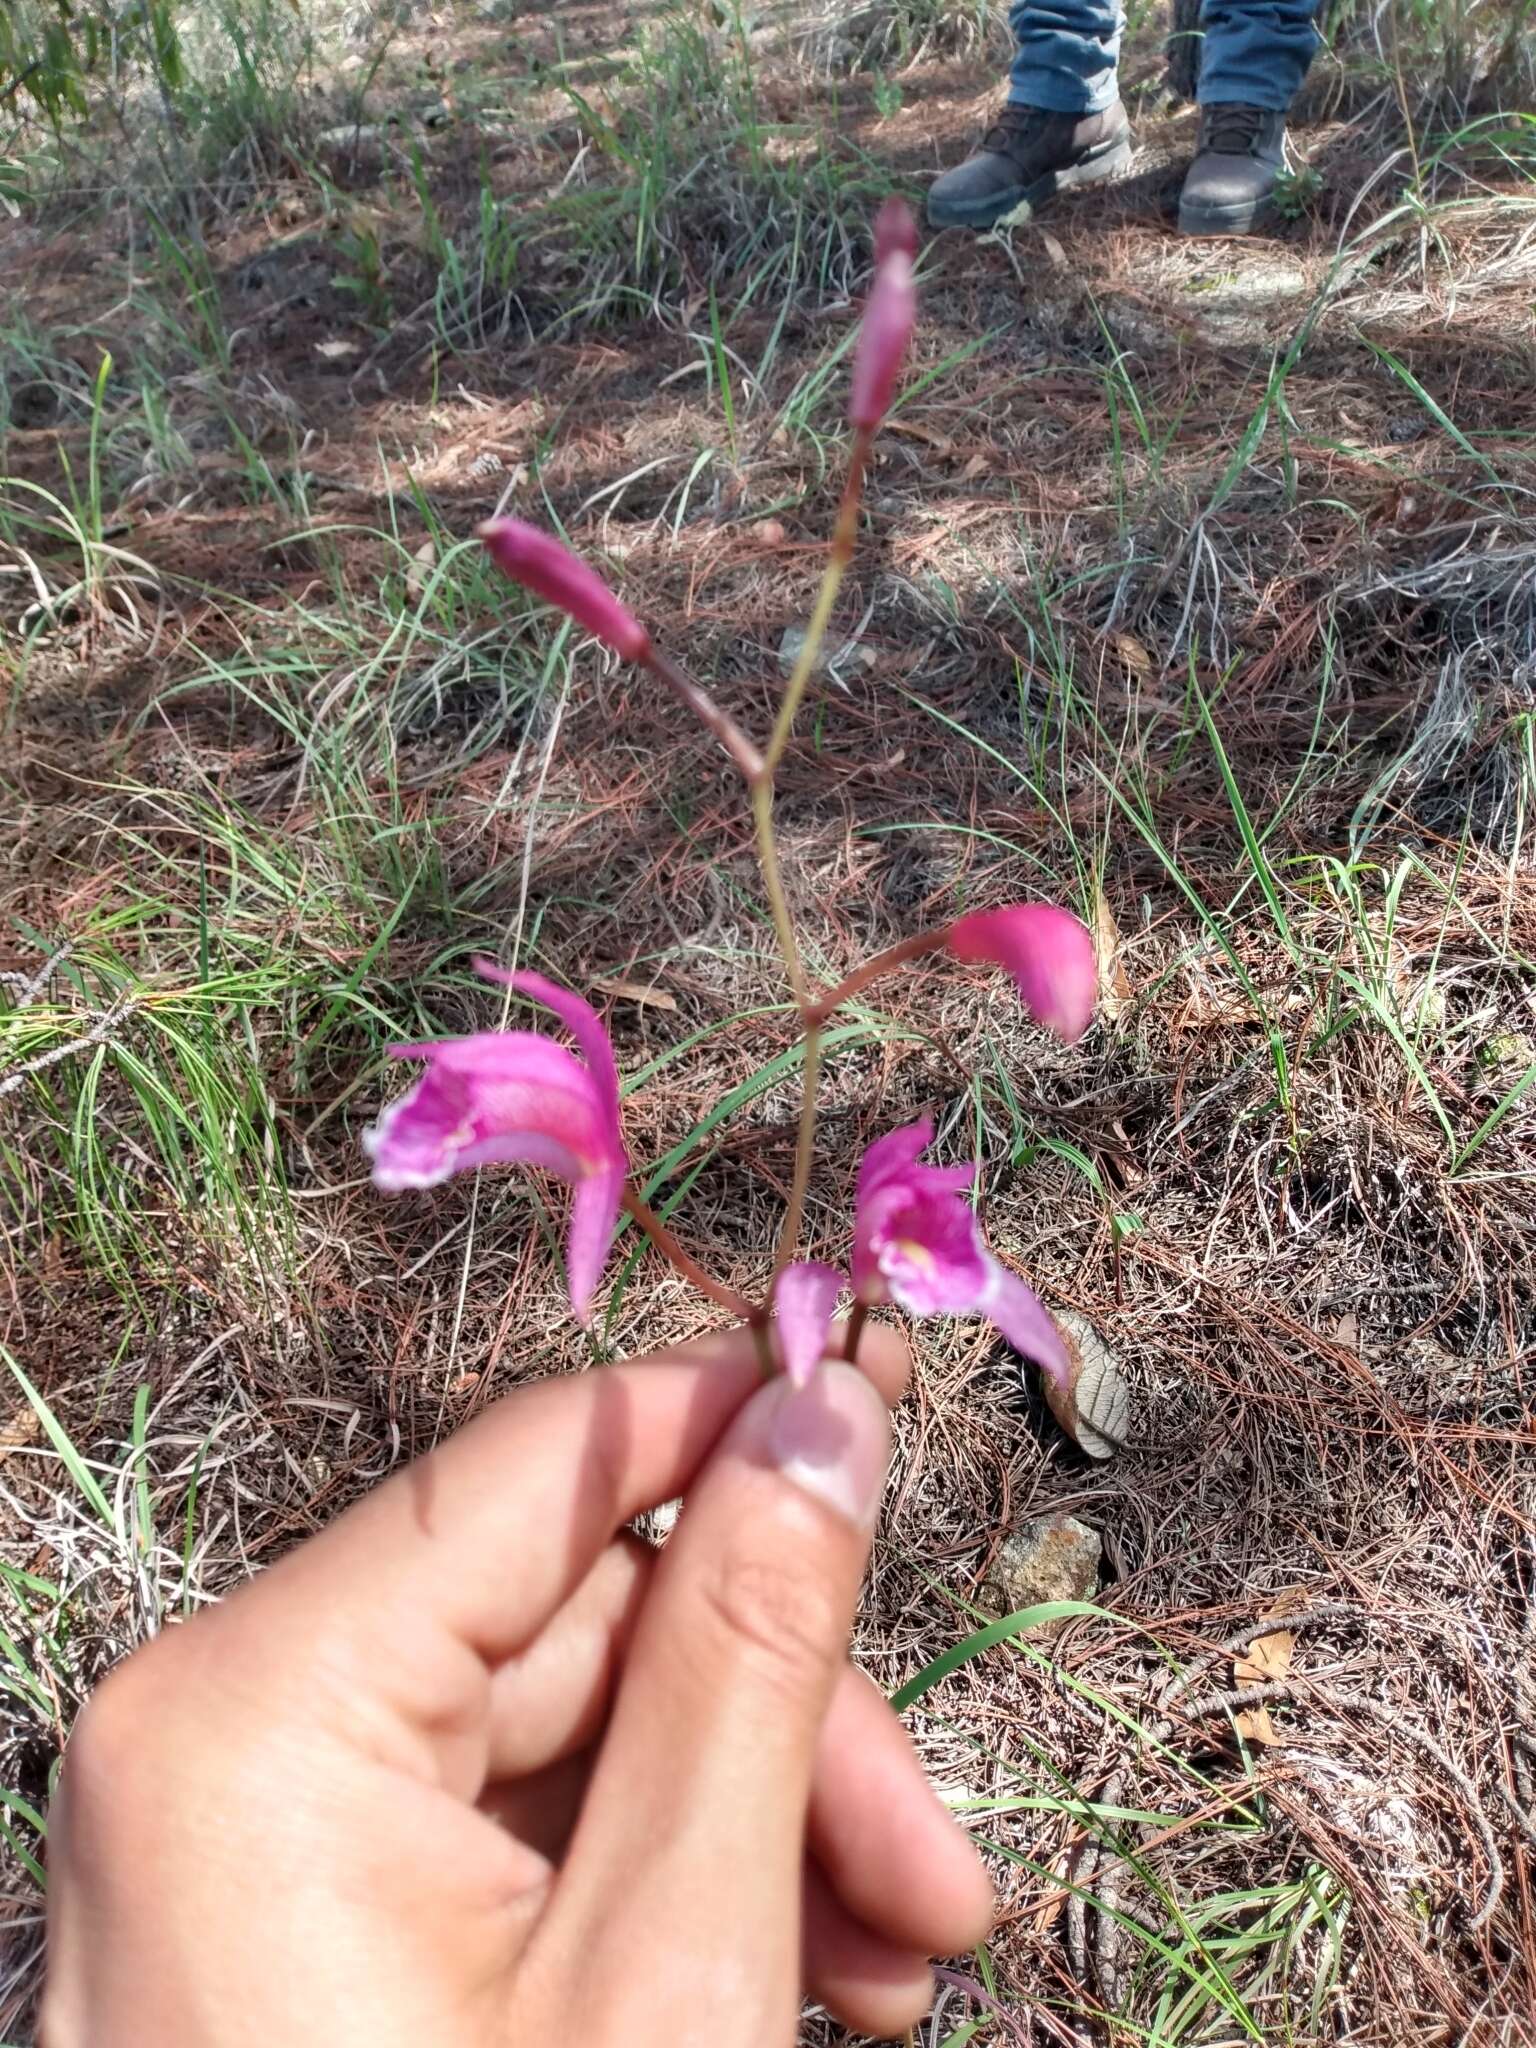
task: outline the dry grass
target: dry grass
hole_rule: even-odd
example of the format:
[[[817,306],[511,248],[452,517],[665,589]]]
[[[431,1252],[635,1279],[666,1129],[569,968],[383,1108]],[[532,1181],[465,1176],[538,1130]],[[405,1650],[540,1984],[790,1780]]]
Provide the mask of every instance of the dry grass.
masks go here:
[[[1048,1047],[971,979],[931,971],[884,989],[831,1060],[810,1237],[838,1257],[858,1146],[923,1107],[957,1156],[981,1152],[992,1241],[1107,1341],[1133,1384],[1136,1441],[1107,1468],[1080,1462],[979,1326],[926,1327],[858,1651],[893,1690],[973,1627],[973,1595],[1012,1521],[1068,1510],[1105,1532],[1103,1617],[967,1661],[911,1710],[922,1751],[995,1846],[1006,1910],[988,1954],[955,1966],[927,2039],[1356,2042],[1531,2040],[1536,1463],[1532,1463],[1536,650],[1529,305],[1536,241],[1529,129],[1403,33],[1318,73],[1320,191],[1277,239],[1248,248],[1180,244],[1157,212],[1189,125],[1142,102],[1143,170],[1129,187],[997,242],[942,241],[926,252],[921,386],[885,438],[842,623],[859,641],[783,769],[783,835],[808,955],[829,974],[958,903],[1040,892],[1107,908],[1120,938],[1113,1002],[1073,1054]],[[872,69],[832,76],[815,38],[639,24],[639,58],[596,7],[502,29],[477,17],[446,77],[411,26],[391,38],[373,90],[406,112],[445,97],[449,119],[396,133],[375,172],[318,163],[329,103],[307,103],[294,145],[205,163],[197,253],[178,269],[139,206],[67,161],[0,257],[18,323],[5,375],[6,989],[4,1342],[102,1492],[95,1502],[21,1389],[0,1413],[0,1623],[16,1653],[0,1719],[0,1785],[38,1809],[78,1698],[142,1635],[222,1590],[522,1377],[579,1367],[539,1193],[508,1177],[385,1205],[362,1183],[355,1134],[386,1088],[382,1044],[477,1018],[466,954],[519,950],[572,980],[654,985],[674,1006],[613,1002],[633,1146],[695,1246],[736,1283],[760,1279],[792,1157],[795,1087],[738,789],[645,682],[524,618],[458,540],[499,503],[561,519],[743,718],[767,723],[782,633],[807,612],[840,468],[839,375],[870,193],[952,155],[994,87],[968,48],[892,13]],[[9,1807],[0,2033],[24,2040],[36,1958],[35,1832]],[[650,1263],[618,1290],[602,1348],[628,1352],[699,1327],[700,1305]],[[1233,1659],[1278,1614],[1297,1643],[1265,1694],[1273,1742],[1240,1737]],[[682,52],[715,67],[719,98],[655,120],[655,191],[627,156]]]

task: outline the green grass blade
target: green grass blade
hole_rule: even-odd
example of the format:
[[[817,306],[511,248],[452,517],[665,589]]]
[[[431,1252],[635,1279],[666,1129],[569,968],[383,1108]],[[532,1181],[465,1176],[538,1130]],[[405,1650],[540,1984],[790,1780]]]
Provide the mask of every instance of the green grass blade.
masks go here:
[[[115,1526],[113,1511],[101,1487],[47,1403],[8,1350],[0,1345],[0,1353],[82,1496],[109,1530]]]
[[[944,1678],[969,1661],[997,1645],[1044,1624],[1076,1617],[1105,1619],[1103,1610],[1091,1603],[1071,1600],[1042,1603],[1016,1612],[991,1623],[946,1649],[892,1695],[892,1705],[899,1714],[913,1705]]]

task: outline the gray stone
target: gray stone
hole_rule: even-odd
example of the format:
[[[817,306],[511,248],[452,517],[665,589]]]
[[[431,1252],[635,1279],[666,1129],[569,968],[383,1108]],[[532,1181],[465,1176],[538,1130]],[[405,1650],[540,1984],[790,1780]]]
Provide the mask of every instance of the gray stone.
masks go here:
[[[824,642],[816,663],[816,673],[842,684],[851,670],[873,668],[878,660],[874,651],[854,637],[840,643],[830,640]],[[792,672],[804,651],[808,635],[805,626],[793,625],[784,630],[778,650],[779,663],[786,674]]]
[[[980,1605],[1001,1616],[1049,1602],[1091,1599],[1097,1589],[1103,1543],[1097,1531],[1067,1515],[1053,1515],[1025,1522],[1002,1543],[981,1588]],[[1027,1634],[1054,1635],[1062,1623],[1044,1623]]]
[[[390,137],[388,126],[373,124],[346,124],[321,132],[315,139],[316,152],[333,172],[345,172],[361,176],[376,176],[384,169]]]

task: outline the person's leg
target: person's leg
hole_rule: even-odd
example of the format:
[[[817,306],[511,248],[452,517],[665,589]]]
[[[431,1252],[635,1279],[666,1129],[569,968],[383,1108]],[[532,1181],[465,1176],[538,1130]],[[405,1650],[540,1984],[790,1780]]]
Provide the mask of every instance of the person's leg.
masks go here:
[[[1017,47],[1010,78],[1009,104],[1057,113],[1090,114],[1106,111],[1118,98],[1116,68],[1124,17],[1118,0],[1020,0],[1010,8],[1010,23]]]
[[[1284,113],[1301,84],[1320,41],[1315,25],[1316,0],[1205,0],[1202,15],[1204,35],[1198,90],[1200,105],[1239,104]]]
[[[928,195],[928,216],[932,225],[988,228],[1024,207],[1034,207],[1063,191],[1100,182],[1127,168],[1132,158],[1128,124],[1118,97],[1115,70],[1122,20],[1119,0],[1017,0],[1009,15],[1018,47],[1006,105],[975,155],[935,181]]]
[[[1196,234],[1247,233],[1266,212],[1285,161],[1285,114],[1319,43],[1314,21],[1317,0],[1204,0],[1202,19],[1204,31],[1198,90],[1201,114],[1196,153],[1181,191],[1179,221],[1184,232]]]

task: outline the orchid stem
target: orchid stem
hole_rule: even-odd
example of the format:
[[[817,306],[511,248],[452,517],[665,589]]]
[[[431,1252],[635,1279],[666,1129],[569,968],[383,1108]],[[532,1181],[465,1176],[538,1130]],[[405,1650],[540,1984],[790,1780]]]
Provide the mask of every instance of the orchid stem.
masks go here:
[[[951,927],[946,924],[913,935],[870,957],[855,968],[840,982],[808,1004],[808,1013],[818,1024],[823,1022],[838,1008],[871,984],[899,967],[940,949],[947,943]]]
[[[636,1192],[626,1186],[622,1198],[623,1208],[673,1267],[701,1293],[739,1319],[754,1324],[762,1322],[764,1312],[744,1296],[714,1279],[682,1245],[667,1225]]]
[[[850,1364],[856,1363],[858,1348],[869,1313],[868,1306],[864,1301],[855,1300],[846,1328],[844,1351],[845,1361]]]
[[[825,571],[800,653],[785,689],[766,750],[761,752],[730,716],[668,656],[652,645],[645,664],[717,739],[741,773],[749,791],[759,863],[777,941],[804,1032],[801,1103],[792,1180],[775,1255],[774,1279],[794,1257],[803,1224],[814,1148],[823,1020],[830,1006],[826,998],[812,1003],[784,885],[773,817],[776,770],[789,743],[796,715],[817,665],[826,632],[857,538],[858,514],[873,429],[858,428]],[[709,1278],[640,1198],[626,1192],[624,1207],[678,1271],[715,1302],[746,1318],[761,1331],[767,1312]]]
[[[796,714],[816,665],[841,583],[856,546],[858,510],[874,430],[860,427],[855,433],[849,468],[840,503],[827,565],[798,658],[788,681],[766,752],[763,772],[770,780],[789,742]]]
[[[765,764],[760,750],[736,722],[701,685],[696,682],[671,658],[652,644],[645,659],[645,665],[671,692],[716,738],[751,787],[764,774]]]
[[[771,769],[751,782],[750,794],[759,864],[777,939],[795,1001],[803,1013],[808,1003],[808,992],[793,923],[783,883],[773,818],[774,784]]]
[[[795,718],[817,664],[840,587],[857,542],[859,507],[873,429],[857,428],[828,559],[801,650],[787,684],[763,758],[748,779],[760,866],[785,969],[802,1020],[804,1039],[801,1100],[792,1180],[774,1260],[774,1280],[794,1258],[803,1225],[814,1150],[821,1057],[821,1016],[811,1001],[783,882],[773,817],[776,771],[791,738]]]
[[[765,1382],[770,1381],[776,1376],[777,1368],[769,1325],[766,1316],[760,1313],[750,1326],[755,1347],[761,1376]]]
[[[801,1101],[791,1190],[782,1222],[774,1269],[775,1277],[794,1257],[803,1223],[814,1147],[821,1054],[821,1033],[819,1024],[807,1017],[805,1022]]]

